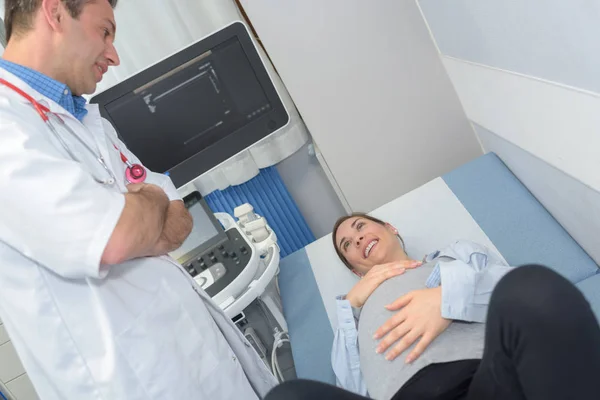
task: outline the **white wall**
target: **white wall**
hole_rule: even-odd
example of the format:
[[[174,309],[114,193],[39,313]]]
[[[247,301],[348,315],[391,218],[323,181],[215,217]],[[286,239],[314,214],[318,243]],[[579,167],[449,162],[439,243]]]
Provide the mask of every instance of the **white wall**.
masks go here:
[[[596,261],[600,262],[600,75],[600,2],[588,0],[531,0],[523,2],[508,2],[497,0],[419,0],[419,4],[441,54],[446,68],[468,117],[474,123],[486,150],[496,152],[540,201]]]
[[[297,106],[346,200],[354,211],[369,211],[480,155],[481,149],[461,107],[414,1],[408,0],[382,0],[375,3],[358,0],[310,0],[281,2],[276,0],[241,0],[242,4]]]
[[[588,187],[559,169],[554,167],[532,154],[484,128],[476,125],[476,129],[486,150],[495,152],[517,174],[519,178],[544,205],[547,210],[563,225],[568,232],[573,232],[576,236],[575,238],[584,249],[598,262],[600,254],[600,240],[598,236],[598,228],[600,224],[600,193]]]
[[[309,227],[317,239],[330,233],[336,220],[343,215],[345,215],[345,211],[340,201],[328,180],[321,166],[315,156],[309,152],[309,145],[305,145],[300,150],[277,165],[277,169],[282,179],[305,219]]]

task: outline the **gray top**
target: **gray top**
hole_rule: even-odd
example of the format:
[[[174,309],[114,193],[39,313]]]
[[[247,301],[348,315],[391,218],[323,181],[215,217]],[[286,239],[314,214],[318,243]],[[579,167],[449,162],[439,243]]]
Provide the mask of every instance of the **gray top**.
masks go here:
[[[373,333],[395,313],[385,309],[385,305],[389,304],[401,296],[411,291],[425,288],[424,283],[431,273],[436,264],[435,260],[415,269],[407,270],[404,274],[383,282],[379,287],[368,299],[362,309],[358,329],[358,338],[360,350],[360,361],[362,373],[370,394],[374,399],[389,399],[401,388],[403,384],[421,369],[431,364],[449,362],[465,359],[480,359],[483,353],[485,325],[480,323],[453,322],[440,336],[433,341],[419,359],[409,365],[405,364],[405,360],[414,345],[391,362],[386,360],[383,355],[377,354],[375,350],[379,341],[373,339]]]

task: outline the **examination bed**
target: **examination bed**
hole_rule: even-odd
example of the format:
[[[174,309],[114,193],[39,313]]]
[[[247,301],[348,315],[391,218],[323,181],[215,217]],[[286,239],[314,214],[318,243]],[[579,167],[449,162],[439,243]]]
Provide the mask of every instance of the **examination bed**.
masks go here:
[[[591,303],[600,321],[600,276],[598,266],[509,170],[495,154],[487,154],[375,210],[371,214],[396,226],[403,237],[410,257],[417,258],[460,239],[468,239],[485,245],[501,254],[509,264],[515,266],[532,263],[548,265],[577,285]],[[284,312],[288,325],[296,371],[299,378],[312,379],[335,384],[330,359],[334,331],[337,325],[335,296],[346,293],[358,279],[337,259],[329,234],[282,260],[280,264],[279,282]]]

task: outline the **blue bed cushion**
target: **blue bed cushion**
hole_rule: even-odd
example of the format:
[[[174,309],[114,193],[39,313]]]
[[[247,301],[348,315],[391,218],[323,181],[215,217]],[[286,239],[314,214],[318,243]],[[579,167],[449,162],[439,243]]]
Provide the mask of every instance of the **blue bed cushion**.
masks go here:
[[[598,273],[598,266],[593,260],[512,173],[495,154],[489,153],[443,176],[445,182],[511,266],[517,266],[534,263],[548,266],[575,283]]]
[[[331,355],[333,339],[333,332],[305,249],[301,249],[283,259],[280,264],[279,283],[284,314],[288,327],[296,373],[299,378],[317,380],[335,385],[335,376],[331,367]]]

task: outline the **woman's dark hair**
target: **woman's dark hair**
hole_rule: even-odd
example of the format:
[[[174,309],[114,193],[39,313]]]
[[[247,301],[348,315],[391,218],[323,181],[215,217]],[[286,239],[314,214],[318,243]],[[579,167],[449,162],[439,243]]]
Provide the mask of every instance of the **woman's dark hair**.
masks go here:
[[[339,218],[334,225],[332,235],[333,245],[337,255],[340,259],[346,266],[349,270],[354,270],[353,266],[349,263],[340,250],[337,245],[337,231],[340,225],[348,219],[357,217],[367,219],[374,222],[384,226],[387,224],[385,222],[377,218],[371,216],[365,213],[355,212],[350,215]],[[403,249],[405,249],[405,245],[404,241],[398,233],[397,235],[402,245]]]

